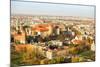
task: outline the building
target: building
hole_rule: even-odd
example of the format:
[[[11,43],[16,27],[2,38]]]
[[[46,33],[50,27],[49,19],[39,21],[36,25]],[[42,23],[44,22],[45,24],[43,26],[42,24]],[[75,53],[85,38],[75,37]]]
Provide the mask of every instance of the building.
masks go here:
[[[47,50],[49,51],[46,51],[46,56],[48,59],[52,59],[53,57],[53,52],[51,50]]]
[[[22,34],[15,34],[14,37],[14,42],[17,42],[25,44],[25,34],[24,33]]]
[[[44,37],[48,36],[52,34],[52,26],[49,24],[37,24],[32,26],[32,30],[34,33],[38,33],[35,35],[39,35],[43,37]]]
[[[91,45],[91,50],[94,51],[96,50],[96,44],[95,46],[94,41]]]

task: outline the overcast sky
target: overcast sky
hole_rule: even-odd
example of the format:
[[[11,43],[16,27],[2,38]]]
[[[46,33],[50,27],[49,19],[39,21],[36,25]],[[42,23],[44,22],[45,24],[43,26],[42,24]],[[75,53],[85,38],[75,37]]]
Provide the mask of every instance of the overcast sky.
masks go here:
[[[65,4],[67,5],[63,4],[57,4],[43,3],[29,2],[15,1],[11,1],[11,13],[12,15],[19,14],[17,15],[21,14],[22,16],[22,14],[27,15],[48,15],[63,16],[74,16],[87,17],[94,18],[95,11],[94,13],[95,10],[95,7],[93,6],[89,6],[75,5],[69,5]]]

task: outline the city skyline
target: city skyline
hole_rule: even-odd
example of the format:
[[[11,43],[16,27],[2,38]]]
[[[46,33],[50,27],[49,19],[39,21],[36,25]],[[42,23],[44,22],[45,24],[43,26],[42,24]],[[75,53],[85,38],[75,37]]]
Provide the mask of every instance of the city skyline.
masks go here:
[[[74,16],[83,17],[96,18],[94,17],[95,15],[95,7],[94,6],[90,6],[76,5],[71,5],[67,4],[69,5],[65,4],[67,5],[63,4],[54,4],[46,3],[32,2],[18,1],[11,1],[11,14],[14,15],[44,15],[59,16]]]

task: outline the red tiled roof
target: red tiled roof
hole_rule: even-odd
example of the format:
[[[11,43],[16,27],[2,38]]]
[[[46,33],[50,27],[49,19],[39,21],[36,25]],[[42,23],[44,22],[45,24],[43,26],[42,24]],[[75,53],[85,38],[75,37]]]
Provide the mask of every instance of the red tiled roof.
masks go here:
[[[36,30],[42,32],[47,31],[50,29],[47,27],[51,26],[47,24],[39,24],[35,26],[31,29]]]
[[[84,41],[80,40],[73,40],[73,43],[78,44],[80,44]]]

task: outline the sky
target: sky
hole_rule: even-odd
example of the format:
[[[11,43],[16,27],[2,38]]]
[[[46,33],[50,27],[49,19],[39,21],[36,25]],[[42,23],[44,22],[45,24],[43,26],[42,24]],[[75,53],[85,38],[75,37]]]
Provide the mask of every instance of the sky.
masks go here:
[[[95,7],[93,6],[89,6],[77,5],[73,5],[65,4],[67,5],[63,4],[56,4],[46,3],[32,2],[18,1],[11,1],[11,15],[21,15],[19,14],[24,15],[46,15],[61,16],[74,16],[85,17],[94,18],[95,12]]]

